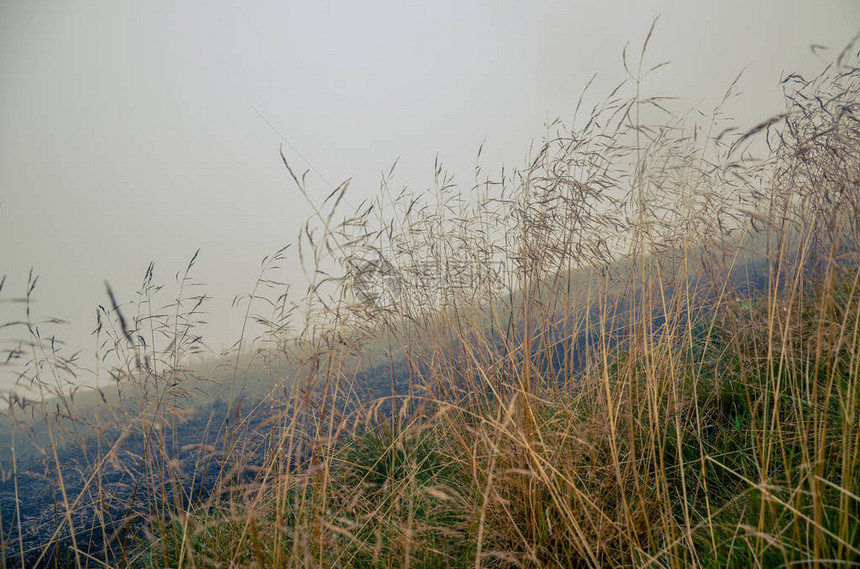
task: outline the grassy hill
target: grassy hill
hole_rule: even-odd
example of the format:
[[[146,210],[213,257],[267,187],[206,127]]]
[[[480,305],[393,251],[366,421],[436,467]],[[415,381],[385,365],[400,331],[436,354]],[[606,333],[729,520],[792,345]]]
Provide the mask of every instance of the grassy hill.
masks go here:
[[[191,326],[200,295],[177,301],[173,316],[147,317],[155,284],[145,284],[136,318],[122,316],[122,306],[101,311],[118,393],[75,404],[62,387],[48,401],[10,401],[10,428],[31,428],[23,412],[41,421],[40,450],[27,468],[3,458],[3,566],[220,567],[602,567],[851,566],[860,562],[860,91],[855,45],[813,81],[790,75],[785,81],[786,111],[747,133],[734,133],[716,111],[704,126],[673,114],[662,97],[646,96],[646,76],[634,76],[584,117],[555,122],[525,168],[494,179],[477,172],[475,186],[462,190],[437,166],[433,192],[393,192],[390,173],[377,202],[343,212],[344,184],[329,195],[303,229],[295,250],[312,279],[304,299],[270,298],[271,315],[251,316],[264,330],[245,352],[224,363],[190,365],[198,341]],[[28,377],[46,383],[67,369],[38,339]],[[144,342],[142,331],[154,321],[164,340]],[[32,496],[33,476],[52,489],[48,497]],[[21,513],[36,501],[38,524]],[[311,199],[302,176],[293,174],[300,192]],[[223,388],[208,382],[224,368]]]

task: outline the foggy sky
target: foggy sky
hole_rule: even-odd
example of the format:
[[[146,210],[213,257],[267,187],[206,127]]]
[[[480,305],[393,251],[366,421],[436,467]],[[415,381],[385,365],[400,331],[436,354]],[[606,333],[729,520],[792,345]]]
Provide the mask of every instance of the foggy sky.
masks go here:
[[[624,78],[620,55],[626,41],[639,47],[654,17],[661,16],[649,49],[649,60],[673,62],[652,78],[653,88],[710,110],[743,67],[742,96],[728,109],[746,127],[782,110],[778,82],[784,71],[816,72],[824,66],[809,45],[829,46],[821,55],[830,61],[860,29],[860,1],[662,1],[542,2],[438,1],[424,3],[386,2],[173,2],[4,0],[0,7],[0,274],[8,277],[0,298],[23,295],[30,267],[39,275],[37,316],[54,316],[72,322],[60,332],[73,349],[91,349],[96,305],[105,302],[105,278],[124,301],[132,300],[149,261],[155,261],[156,280],[170,282],[198,247],[201,251],[195,275],[212,297],[206,340],[216,351],[237,338],[242,314],[229,308],[232,297],[252,288],[262,257],[292,241],[311,210],[293,186],[277,155],[282,140],[265,121],[269,121],[308,162],[287,148],[287,156],[298,169],[315,168],[328,182],[312,174],[309,185],[321,199],[339,182],[352,178],[348,199],[354,205],[376,193],[380,174],[400,156],[395,183],[418,191],[430,186],[436,154],[465,186],[471,184],[476,151],[484,139],[483,170],[521,167],[531,142],[540,138],[548,118],[569,118],[580,92],[593,73],[599,75],[592,92],[599,97]],[[0,302],[0,323],[20,317],[20,306]],[[294,254],[286,275],[303,292]]]

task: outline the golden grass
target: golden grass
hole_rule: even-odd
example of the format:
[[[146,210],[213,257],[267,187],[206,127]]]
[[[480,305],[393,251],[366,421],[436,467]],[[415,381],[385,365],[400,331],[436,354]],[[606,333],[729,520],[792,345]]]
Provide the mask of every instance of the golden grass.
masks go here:
[[[646,39],[636,63],[624,62],[629,78],[584,117],[555,122],[526,168],[491,179],[477,167],[475,185],[465,192],[438,165],[432,193],[393,192],[393,171],[384,176],[378,200],[344,212],[345,183],[316,205],[303,177],[284,164],[317,213],[302,227],[294,250],[310,281],[307,294],[294,303],[271,274],[292,250],[282,249],[265,261],[244,318],[265,328],[255,342],[242,336],[228,362],[222,403],[193,406],[207,383],[186,364],[202,344],[193,327],[206,297],[196,293],[189,262],[174,300],[159,309],[152,266],[147,270],[136,305],[101,307],[98,334],[99,373],[114,377],[117,393],[102,388],[87,409],[75,402],[74,358],[65,358],[30,315],[35,276],[25,298],[27,337],[7,360],[40,395],[34,400],[9,395],[9,414],[16,429],[8,475],[15,508],[4,508],[2,566],[219,567],[543,567],[830,566],[860,564],[860,224],[860,74],[850,49],[814,81],[786,78],[786,113],[734,136],[715,112],[704,128],[672,113],[667,99],[647,95]],[[26,479],[15,453],[27,431],[39,430],[32,439],[41,452],[32,464],[56,487],[50,537],[33,544],[20,509]],[[353,294],[356,272],[381,259],[396,271],[398,290],[392,297]],[[274,377],[271,389],[249,395],[244,388],[256,368]],[[251,306],[268,305],[271,315],[256,315]]]

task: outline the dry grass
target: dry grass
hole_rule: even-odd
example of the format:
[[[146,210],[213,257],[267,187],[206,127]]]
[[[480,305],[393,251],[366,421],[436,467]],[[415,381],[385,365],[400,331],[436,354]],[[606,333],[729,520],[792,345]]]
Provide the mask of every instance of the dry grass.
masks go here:
[[[257,340],[241,338],[226,362],[225,404],[195,410],[194,400],[207,383],[186,364],[202,343],[193,328],[205,299],[191,278],[194,258],[177,282],[176,298],[160,309],[151,266],[134,306],[99,307],[98,370],[116,380],[87,408],[73,401],[78,371],[29,313],[35,278],[25,297],[27,338],[6,354],[40,397],[7,399],[15,433],[5,471],[15,508],[4,508],[2,566],[155,567],[418,567],[827,566],[860,564],[860,121],[860,74],[853,46],[812,82],[793,75],[785,80],[786,111],[747,133],[734,134],[718,106],[707,125],[674,113],[671,100],[648,95],[647,39],[633,63],[625,56],[626,81],[589,113],[579,107],[571,124],[555,121],[525,169],[490,178],[476,165],[474,186],[465,191],[437,164],[433,189],[419,194],[394,189],[394,170],[383,178],[378,199],[346,212],[345,183],[316,205],[303,177],[283,162],[317,213],[302,227],[295,246],[266,259],[244,317],[265,329]],[[54,485],[52,536],[33,545],[19,509],[27,480],[15,453],[35,423],[27,415],[39,418],[37,471]],[[295,303],[271,275],[288,254],[295,254],[310,279],[306,295]],[[377,293],[355,294],[356,280],[372,265],[385,268]],[[251,372],[261,369],[278,380],[263,394],[245,395]]]

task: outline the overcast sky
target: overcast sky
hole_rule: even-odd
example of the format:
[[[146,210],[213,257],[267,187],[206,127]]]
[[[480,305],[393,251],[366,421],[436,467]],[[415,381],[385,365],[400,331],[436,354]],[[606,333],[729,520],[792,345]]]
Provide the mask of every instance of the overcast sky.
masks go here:
[[[237,338],[242,314],[228,309],[233,296],[251,288],[263,256],[294,240],[299,227],[311,211],[293,187],[278,157],[279,138],[267,120],[310,162],[286,151],[299,170],[312,166],[334,185],[351,177],[350,203],[375,194],[381,172],[401,156],[396,181],[418,191],[430,186],[437,153],[461,182],[470,184],[476,151],[484,139],[483,169],[518,168],[548,118],[569,117],[582,87],[597,72],[596,95],[625,78],[620,57],[626,41],[639,46],[655,16],[661,16],[649,50],[651,60],[673,62],[654,77],[654,88],[710,109],[741,69],[748,68],[739,89],[745,94],[731,109],[742,125],[751,125],[782,110],[778,82],[784,71],[815,72],[823,65],[808,46],[819,43],[832,49],[823,56],[832,59],[860,29],[860,1],[523,1],[344,2],[146,1],[3,0],[0,4],[0,274],[8,278],[0,297],[23,295],[30,266],[40,275],[37,315],[71,320],[63,333],[73,348],[90,347],[96,304],[105,302],[104,282],[107,278],[123,300],[131,300],[150,260],[155,262],[157,280],[170,281],[197,249],[201,249],[196,275],[212,296],[207,337],[215,350]],[[18,317],[19,306],[0,302],[0,323]],[[314,174],[310,186],[323,197],[330,188]]]

